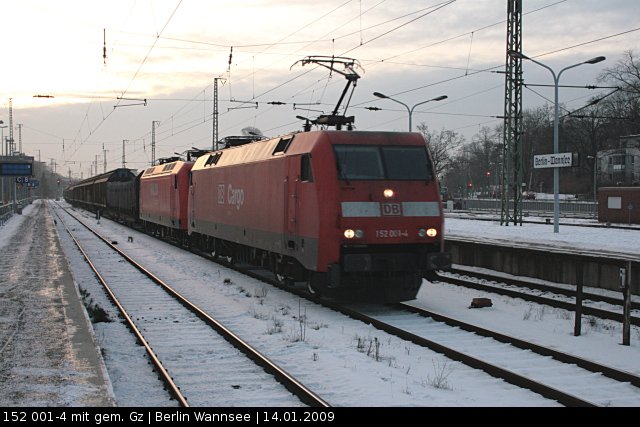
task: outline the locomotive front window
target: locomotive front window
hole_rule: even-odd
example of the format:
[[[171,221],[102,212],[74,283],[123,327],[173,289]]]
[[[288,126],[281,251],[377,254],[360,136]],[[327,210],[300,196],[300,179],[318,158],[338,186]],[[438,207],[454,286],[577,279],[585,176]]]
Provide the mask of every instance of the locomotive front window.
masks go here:
[[[382,151],[388,179],[393,180],[427,180],[431,178],[430,164],[428,159],[426,150],[421,147],[382,147]]]
[[[334,145],[339,178],[345,180],[429,180],[432,176],[430,164],[425,148],[414,146],[358,146]]]
[[[340,179],[351,180],[380,180],[384,179],[384,172],[381,155],[378,147],[372,146],[350,146],[336,145],[334,147],[336,155],[337,165]]]

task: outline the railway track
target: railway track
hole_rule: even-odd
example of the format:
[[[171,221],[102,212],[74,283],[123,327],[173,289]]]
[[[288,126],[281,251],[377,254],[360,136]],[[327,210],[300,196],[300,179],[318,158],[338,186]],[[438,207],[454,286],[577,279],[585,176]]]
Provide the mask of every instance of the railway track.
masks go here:
[[[390,308],[377,306],[366,308],[335,303],[309,294],[303,290],[281,284],[264,273],[251,269],[244,273],[319,304],[371,325],[385,332],[442,354],[450,359],[458,361],[515,385],[532,391],[567,406],[640,406],[640,377],[626,372],[533,343],[446,317],[409,304],[397,304]],[[590,383],[585,390],[575,385],[576,378]]]
[[[640,387],[627,383],[631,377],[636,385],[640,379],[628,373],[599,365],[588,361],[580,361],[575,357],[508,337],[487,331],[480,335],[477,327],[469,326],[477,330],[471,332],[462,330],[460,325],[452,326],[434,319],[425,312],[415,307],[402,306],[402,310],[376,307],[348,307],[330,304],[333,308],[353,318],[358,319],[386,332],[441,353],[449,358],[486,372],[507,382],[533,391],[567,406],[640,406]],[[599,372],[605,372],[613,378],[606,377]],[[551,361],[552,354],[558,358]]]
[[[118,249],[115,242],[111,242],[98,234],[68,211],[60,216],[61,209],[57,209],[59,219],[64,222],[65,227],[137,338],[143,346],[170,393],[183,406],[296,406],[307,405],[323,407],[330,406],[325,401],[218,322]],[[79,226],[70,226],[65,223],[75,221]],[[102,243],[95,244],[96,235]]]
[[[451,271],[437,274],[438,280],[456,285],[483,291],[512,297],[571,311],[575,311],[576,307],[575,301],[576,295],[576,290],[520,280],[511,279],[457,269],[452,269]],[[583,292],[582,314],[622,322],[622,300],[598,294]],[[589,301],[604,303],[610,305],[615,311],[592,306]],[[640,317],[631,315],[631,325],[640,326]],[[632,301],[632,310],[640,310],[640,303]],[[537,291],[537,293],[528,292],[524,289]],[[491,285],[485,282],[494,282]],[[508,286],[500,286],[500,283]]]
[[[491,338],[497,341],[505,343],[525,350],[529,350],[543,356],[548,356],[565,363],[573,364],[594,373],[600,373],[609,378],[622,382],[627,382],[635,386],[640,388],[640,376],[579,357],[515,337],[507,335],[440,314],[410,303],[400,303],[396,306],[402,310],[417,314],[424,318],[430,318],[436,321],[482,336]]]

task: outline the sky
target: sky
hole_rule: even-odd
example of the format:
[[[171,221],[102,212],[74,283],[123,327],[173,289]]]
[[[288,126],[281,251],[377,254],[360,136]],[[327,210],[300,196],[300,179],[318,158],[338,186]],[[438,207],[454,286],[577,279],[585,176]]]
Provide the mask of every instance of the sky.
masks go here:
[[[0,69],[0,119],[9,124],[9,98],[13,107],[14,139],[25,153],[55,166],[57,172],[77,178],[90,176],[94,161],[102,173],[106,156],[106,170],[122,166],[123,157],[128,168],[140,169],[150,165],[152,122],[156,121],[156,158],[167,157],[194,147],[212,147],[213,80],[218,79],[219,137],[238,135],[248,126],[258,127],[269,138],[301,129],[302,121],[295,116],[313,117],[333,111],[347,79],[322,67],[297,62],[310,55],[350,57],[358,61],[358,80],[346,114],[354,116],[357,130],[407,131],[409,110],[394,101],[375,98],[373,92],[381,92],[409,106],[446,94],[447,100],[420,105],[412,114],[413,124],[426,123],[430,129],[453,129],[469,141],[483,126],[496,127],[503,113],[504,75],[493,73],[505,62],[506,0],[319,0],[314,2],[269,0],[234,1],[174,0],[118,0],[107,2],[64,0],[56,2],[0,0],[4,19],[0,29],[3,63]],[[639,2],[632,0],[526,0],[523,7],[523,52],[557,70],[602,55],[608,58],[603,62],[570,70],[562,76],[561,85],[594,85],[599,74],[622,58],[624,52],[640,46]],[[559,97],[569,110],[582,107],[597,91],[582,89],[562,89]],[[533,86],[522,93],[526,109],[552,102],[552,89]],[[551,74],[536,64],[524,63],[525,83],[552,84]]]

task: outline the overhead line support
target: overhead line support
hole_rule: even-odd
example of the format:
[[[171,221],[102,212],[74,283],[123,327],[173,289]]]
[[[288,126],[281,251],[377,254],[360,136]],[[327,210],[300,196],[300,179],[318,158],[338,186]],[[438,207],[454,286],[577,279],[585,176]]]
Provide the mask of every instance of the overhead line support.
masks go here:
[[[521,203],[522,193],[520,186],[522,179],[522,152],[521,139],[523,131],[522,102],[522,59],[516,55],[510,55],[510,52],[522,53],[522,0],[507,0],[507,25],[505,81],[504,121],[503,134],[501,199],[501,217],[500,224],[508,226],[511,221],[515,225],[522,225],[522,207]]]

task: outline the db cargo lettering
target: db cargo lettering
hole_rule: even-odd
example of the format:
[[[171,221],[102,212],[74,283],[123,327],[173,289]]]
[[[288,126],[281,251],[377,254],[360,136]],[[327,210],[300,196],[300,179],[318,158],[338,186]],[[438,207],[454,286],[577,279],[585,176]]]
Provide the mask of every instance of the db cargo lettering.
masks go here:
[[[241,188],[233,188],[230,183],[227,188],[227,199],[229,205],[235,205],[238,211],[244,203],[244,190]]]

